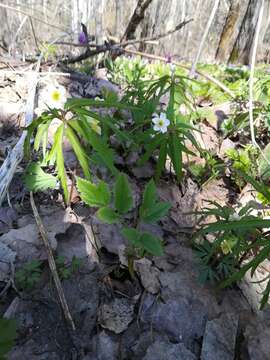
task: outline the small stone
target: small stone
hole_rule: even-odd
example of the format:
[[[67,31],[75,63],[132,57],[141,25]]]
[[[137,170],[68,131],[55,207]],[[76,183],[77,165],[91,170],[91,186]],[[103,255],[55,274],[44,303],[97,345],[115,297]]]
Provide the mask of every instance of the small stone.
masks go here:
[[[204,332],[207,314],[207,309],[197,300],[187,300],[182,298],[172,299],[169,300],[164,303],[154,300],[156,299],[151,295],[145,297],[141,309],[141,321],[144,323],[151,323],[154,329],[169,336],[174,341],[182,341],[192,352],[196,345],[198,338],[202,337]]]
[[[135,271],[137,271],[140,277],[143,286],[149,293],[154,294],[158,293],[160,289],[159,276],[160,272],[157,268],[153,266],[151,261],[145,258],[142,258],[142,259],[134,261],[134,267]]]
[[[7,280],[9,272],[10,272],[10,265],[14,263],[16,255],[16,252],[12,250],[6,245],[4,243],[0,242],[0,281],[4,281]]]
[[[99,321],[102,327],[110,330],[118,334],[126,330],[130,322],[133,320],[134,306],[128,299],[120,298],[115,298],[111,303],[102,305],[99,312]]]
[[[269,360],[270,348],[270,341],[269,343],[270,331],[269,325],[264,321],[259,323],[257,322],[248,325],[244,334],[247,344],[248,355],[250,360]]]
[[[220,147],[219,152],[219,156],[220,156],[222,160],[226,155],[227,150],[232,149],[234,149],[236,146],[236,144],[228,138],[227,138],[223,140]]]
[[[207,322],[202,347],[201,360],[214,360],[218,359],[227,360],[233,360],[235,357],[235,350],[236,340],[238,325],[238,319],[237,315],[233,314],[223,314],[220,318],[212,320]]]
[[[142,166],[138,166],[131,169],[131,170],[135,177],[139,179],[150,178],[154,176],[155,170],[152,164],[149,162]]]
[[[175,344],[168,341],[164,341],[157,340],[148,348],[146,354],[143,358],[143,360],[196,360],[196,356],[183,345],[185,344],[181,343]]]
[[[115,360],[117,359],[118,349],[118,343],[114,342],[110,336],[105,333],[105,331],[102,331],[101,333],[94,337],[93,341],[95,349],[94,353],[96,353],[92,356],[89,356],[88,359],[105,360]]]

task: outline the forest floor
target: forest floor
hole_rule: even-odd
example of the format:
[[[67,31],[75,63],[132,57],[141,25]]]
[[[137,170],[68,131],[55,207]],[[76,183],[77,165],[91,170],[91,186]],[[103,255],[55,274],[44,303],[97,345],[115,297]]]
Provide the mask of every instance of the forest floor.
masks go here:
[[[20,177],[27,163],[22,163],[9,189],[9,200],[11,207],[6,203],[0,209],[0,314],[7,318],[16,318],[17,336],[16,345],[8,355],[8,360],[56,360],[61,359],[100,360],[127,359],[162,360],[180,359],[269,360],[270,310],[257,311],[262,284],[252,284],[247,277],[239,286],[217,291],[214,286],[199,284],[198,279],[198,268],[190,242],[191,233],[196,219],[189,213],[203,206],[205,198],[214,200],[222,205],[239,201],[244,205],[252,195],[248,188],[239,193],[233,190],[227,178],[212,179],[203,186],[199,185],[190,177],[179,187],[169,175],[169,168],[157,187],[160,198],[172,204],[169,214],[156,225],[148,225],[153,233],[164,239],[165,256],[139,259],[135,263],[135,274],[133,279],[127,269],[123,253],[126,243],[117,225],[103,225],[93,214],[93,210],[82,205],[77,194],[73,194],[72,207],[65,208],[59,190],[35,195],[35,200],[56,258],[64,292],[77,330],[72,331],[65,321],[49,269],[46,255],[32,211],[27,190]],[[23,76],[11,74],[0,77],[0,158],[2,162],[11,147],[15,145],[24,125],[22,112],[27,96],[26,83]],[[117,161],[120,166],[127,168],[134,195],[134,203],[138,202],[144,185],[154,172],[154,165],[150,160],[143,168],[136,165],[136,156],[125,158],[118,153]],[[226,149],[236,146],[233,141],[220,138],[218,130],[219,119],[217,115],[215,120],[201,122],[201,141],[207,149],[213,149],[221,159]],[[59,79],[73,95],[88,97],[100,95],[101,87],[117,88],[105,79],[92,80],[88,77],[85,81]],[[25,286],[20,288],[16,282],[16,273],[24,264],[38,259],[42,264],[38,271],[39,280],[34,288],[28,290],[27,285],[35,269],[26,274]],[[76,167],[76,160],[68,146],[64,152],[69,169]],[[229,108],[228,102],[215,108],[215,114],[226,114]],[[257,281],[269,274],[265,268],[259,268]]]

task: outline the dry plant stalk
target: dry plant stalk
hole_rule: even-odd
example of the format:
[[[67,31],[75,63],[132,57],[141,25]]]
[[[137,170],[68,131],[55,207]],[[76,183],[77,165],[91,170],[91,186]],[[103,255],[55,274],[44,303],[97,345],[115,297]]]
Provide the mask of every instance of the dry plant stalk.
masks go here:
[[[255,33],[254,42],[251,59],[250,77],[249,80],[249,118],[251,137],[252,143],[259,148],[260,148],[256,141],[255,134],[254,126],[253,109],[253,93],[254,79],[254,75],[256,60],[257,50],[258,48],[259,36],[262,22],[264,9],[264,0],[261,0],[261,5],[258,18],[256,29]]]
[[[57,270],[56,265],[51,247],[46,230],[44,226],[37,210],[32,192],[30,192],[30,201],[33,212],[35,219],[37,225],[45,247],[47,253],[49,265],[53,278],[59,298],[60,302],[66,321],[70,325],[72,330],[74,331],[76,330],[75,325],[70,312],[61,283]]]

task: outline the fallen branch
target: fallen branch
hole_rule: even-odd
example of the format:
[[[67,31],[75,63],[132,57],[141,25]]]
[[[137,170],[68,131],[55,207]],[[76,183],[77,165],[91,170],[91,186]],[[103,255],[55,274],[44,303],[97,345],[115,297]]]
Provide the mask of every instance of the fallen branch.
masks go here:
[[[45,247],[47,253],[49,265],[53,278],[59,298],[62,309],[66,320],[71,327],[74,332],[76,330],[75,325],[70,312],[68,306],[64,293],[59,276],[57,270],[56,265],[50,243],[48,239],[48,236],[44,226],[37,210],[32,192],[30,192],[30,201],[33,212],[35,219],[37,225]]]
[[[205,78],[220,88],[231,97],[235,99],[236,96],[232,91],[221,82],[215,78],[208,74],[206,74],[200,71],[196,70],[196,73],[201,76]],[[147,58],[155,60],[159,60],[162,61],[167,62],[167,58],[142,52],[128,49],[124,49],[123,51],[130,54],[137,55]],[[171,61],[171,63],[183,68],[187,70],[191,70],[191,67],[174,61]]]
[[[138,39],[124,41],[117,43],[109,44],[111,43],[106,43],[103,45],[96,45],[94,49],[92,44],[84,44],[84,45],[65,42],[57,42],[54,44],[62,45],[66,45],[78,47],[85,47],[87,48],[85,52],[73,58],[66,59],[61,62],[64,64],[71,64],[85,60],[92,56],[109,51],[109,52],[121,54],[124,48],[130,45],[134,45],[138,43],[144,43],[158,40],[165,37],[170,35],[179,30],[192,21],[193,19],[188,20],[184,21],[179,24],[174,28],[164,33],[149,37]],[[89,48],[92,47],[92,49]]]

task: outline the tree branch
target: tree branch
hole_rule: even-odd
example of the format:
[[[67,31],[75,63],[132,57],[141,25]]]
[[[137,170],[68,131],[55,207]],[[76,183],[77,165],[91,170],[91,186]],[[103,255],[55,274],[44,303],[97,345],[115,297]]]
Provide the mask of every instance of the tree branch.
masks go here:
[[[146,10],[149,6],[151,4],[152,0],[138,0],[138,2],[133,14],[121,39],[121,42],[128,39],[132,39],[138,26],[144,18],[144,14]]]

